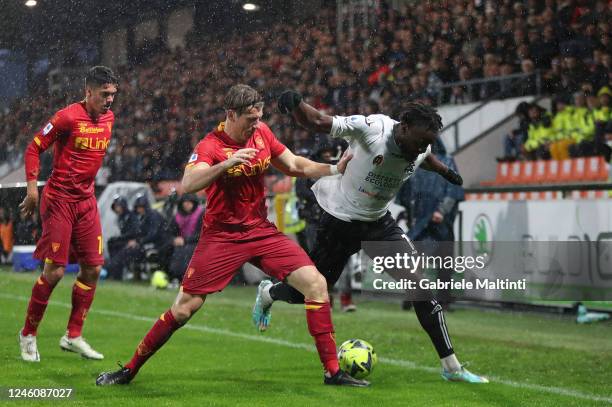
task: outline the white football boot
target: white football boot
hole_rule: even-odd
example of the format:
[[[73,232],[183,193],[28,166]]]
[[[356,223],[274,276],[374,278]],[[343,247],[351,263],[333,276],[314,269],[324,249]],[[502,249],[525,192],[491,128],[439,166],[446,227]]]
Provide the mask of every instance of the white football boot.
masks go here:
[[[86,342],[82,336],[74,338],[70,338],[65,334],[60,340],[60,348],[65,351],[68,351],[80,354],[83,358],[97,360],[101,360],[105,357],[100,353],[92,349],[92,347]]]
[[[21,356],[24,361],[33,362],[40,362],[40,357],[37,348],[36,336],[32,335],[23,336],[21,329],[18,334],[19,344],[20,344]]]

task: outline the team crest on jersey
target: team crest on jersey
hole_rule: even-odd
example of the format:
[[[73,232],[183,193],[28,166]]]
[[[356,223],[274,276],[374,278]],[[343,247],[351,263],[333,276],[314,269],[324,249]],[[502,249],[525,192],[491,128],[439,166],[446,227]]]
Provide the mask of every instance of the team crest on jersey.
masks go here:
[[[255,139],[255,144],[258,149],[264,149],[265,147],[264,141],[260,135],[257,135]]]
[[[384,159],[383,155],[377,155],[373,160],[373,165],[378,166],[379,166],[383,163]]]
[[[190,267],[190,269],[189,267],[187,271],[186,275],[187,273],[187,278],[190,278],[195,270],[194,268]]]
[[[53,127],[52,123],[49,122],[43,129],[42,134],[43,136],[48,134],[53,128]]]
[[[223,150],[226,156],[226,158],[231,158],[233,155],[235,151],[233,148],[225,148],[221,149]]]
[[[54,253],[58,251],[60,247],[60,243],[56,242],[52,242],[52,250]]]

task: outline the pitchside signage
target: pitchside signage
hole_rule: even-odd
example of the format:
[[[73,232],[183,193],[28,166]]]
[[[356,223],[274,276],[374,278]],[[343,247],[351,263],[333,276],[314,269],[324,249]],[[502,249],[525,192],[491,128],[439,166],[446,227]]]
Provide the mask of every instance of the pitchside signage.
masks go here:
[[[612,200],[565,200],[556,202],[544,201],[515,201],[463,202],[460,207],[462,212],[461,239],[464,243],[461,247],[466,255],[486,251],[491,253],[488,273],[498,278],[526,279],[528,288],[519,299],[530,300],[546,299],[561,300],[612,300]],[[505,299],[504,292],[466,292],[465,296],[491,300]]]
[[[557,202],[536,201],[490,202],[462,202],[461,243],[445,242],[413,242],[417,250],[409,254],[405,244],[392,242],[363,242],[362,248],[370,256],[362,256],[361,268],[365,271],[362,283],[363,290],[405,292],[410,297],[419,300],[423,289],[433,290],[450,289],[455,296],[471,299],[496,301],[583,300],[612,300],[612,201],[568,201]],[[451,269],[455,272],[442,280],[436,271],[441,269]]]

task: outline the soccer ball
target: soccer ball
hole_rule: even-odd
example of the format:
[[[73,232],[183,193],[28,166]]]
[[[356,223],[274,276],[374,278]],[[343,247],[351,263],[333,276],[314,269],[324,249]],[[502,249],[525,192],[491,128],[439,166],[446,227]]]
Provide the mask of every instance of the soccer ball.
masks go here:
[[[371,374],[377,362],[377,356],[372,346],[366,341],[359,339],[350,339],[341,344],[339,348],[338,355],[339,364],[341,369],[356,379],[363,379]]]
[[[151,285],[155,288],[160,289],[166,289],[169,283],[168,280],[166,273],[160,270],[154,272],[151,278]]]

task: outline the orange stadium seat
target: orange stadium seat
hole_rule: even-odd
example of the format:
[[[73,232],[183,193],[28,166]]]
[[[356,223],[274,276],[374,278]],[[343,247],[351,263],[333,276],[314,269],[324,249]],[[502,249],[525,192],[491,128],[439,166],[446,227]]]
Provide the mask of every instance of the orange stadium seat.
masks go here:
[[[605,161],[603,157],[599,156],[586,158],[586,165],[584,179],[588,181],[606,181],[608,178],[608,165]]]
[[[555,182],[569,182],[575,180],[573,172],[573,168],[574,168],[572,159],[565,159],[563,160],[559,160],[559,171],[556,178]]]
[[[521,183],[521,174],[522,164],[524,164],[520,161],[515,161],[510,164],[510,167],[508,179],[508,183],[513,184],[517,184]]]
[[[508,183],[510,170],[509,172],[510,163],[506,162],[502,162],[497,164],[497,171],[495,183],[498,184],[504,184]]]
[[[586,174],[586,158],[582,157],[581,158],[577,158],[572,160],[572,179],[577,181],[581,181],[585,180]]]
[[[520,170],[519,179],[521,184],[531,184],[535,183],[535,173],[536,161],[524,161],[526,162],[521,162],[521,166]]]
[[[555,160],[548,160],[550,161],[546,161],[546,165],[545,174],[543,181],[545,183],[552,183],[556,182],[558,176],[559,170],[559,161]]]
[[[536,183],[542,183],[546,182],[546,176],[547,162],[543,160],[538,160],[534,162],[534,169],[533,182]]]

